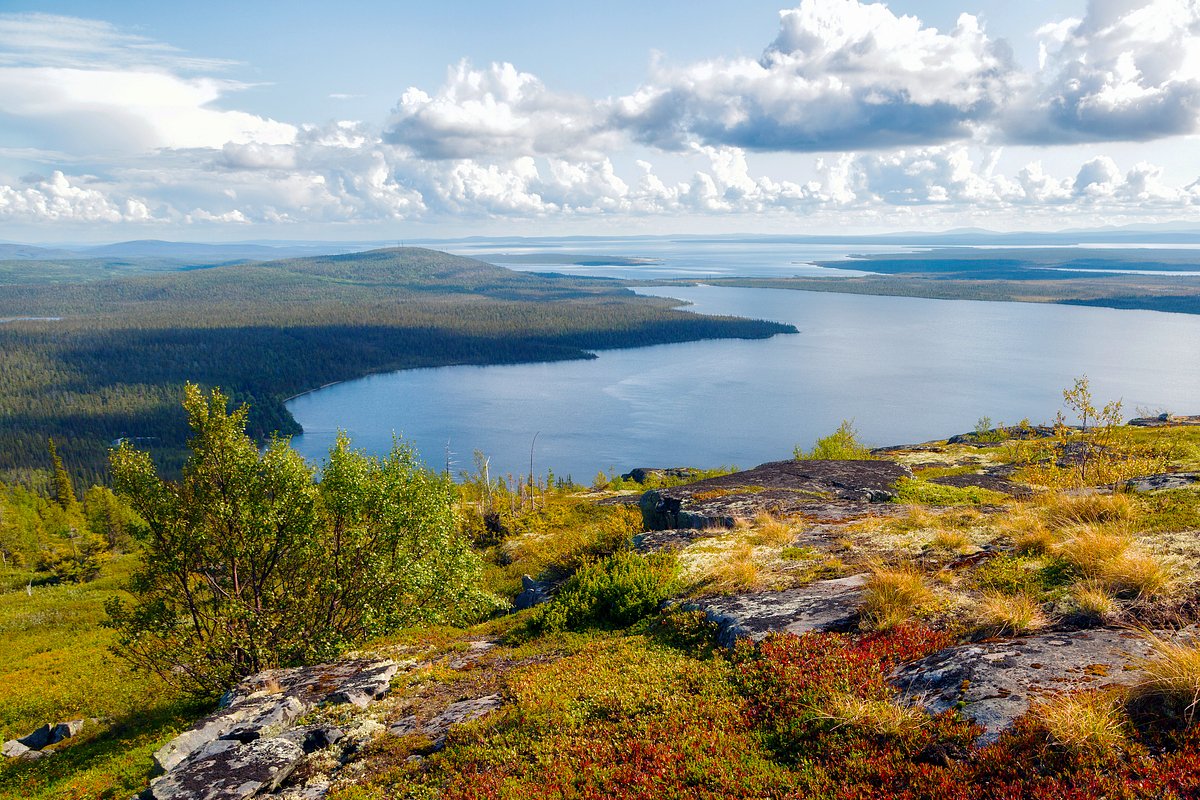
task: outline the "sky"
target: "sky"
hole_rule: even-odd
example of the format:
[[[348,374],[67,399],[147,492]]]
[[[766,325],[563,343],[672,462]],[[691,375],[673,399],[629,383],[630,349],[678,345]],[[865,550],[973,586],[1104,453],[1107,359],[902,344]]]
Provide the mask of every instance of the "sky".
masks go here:
[[[1200,0],[895,0],[802,0],[792,7],[762,0],[423,2],[73,2],[0,0],[0,240],[50,243],[152,238],[197,241],[366,239],[702,233],[829,234],[951,229],[1038,230],[1144,224],[1200,225]]]

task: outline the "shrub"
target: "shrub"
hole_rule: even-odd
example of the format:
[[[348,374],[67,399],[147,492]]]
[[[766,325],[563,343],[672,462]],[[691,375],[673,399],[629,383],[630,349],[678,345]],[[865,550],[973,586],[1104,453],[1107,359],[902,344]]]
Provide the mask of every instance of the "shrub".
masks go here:
[[[115,651],[135,665],[196,694],[211,695],[225,690],[243,676],[269,667],[297,665],[331,657],[346,647],[405,624],[457,619],[476,611],[482,599],[474,588],[481,564],[456,529],[452,483],[420,467],[412,450],[398,442],[382,461],[351,450],[345,436],[339,435],[318,484],[313,469],[281,439],[262,450],[245,432],[247,407],[228,414],[225,397],[215,389],[208,398],[190,384],[183,400],[192,430],[191,453],[178,484],[161,480],[149,455],[124,445],[111,455],[114,484],[145,522],[143,566],[131,579],[132,604],[115,598],[106,607],[119,638]]]
[[[882,631],[894,628],[906,622],[918,611],[929,604],[933,598],[933,592],[927,585],[921,572],[911,567],[876,568],[868,579],[864,589],[861,613],[864,626],[871,630]]]
[[[818,438],[812,449],[806,452],[798,444],[794,449],[794,457],[798,460],[814,460],[818,459],[837,460],[859,460],[872,458],[870,451],[858,438],[858,434],[850,420],[843,420],[835,432],[827,436]]]
[[[562,586],[552,602],[542,606],[534,622],[535,627],[546,631],[567,629],[578,630],[592,626],[609,627],[625,627],[654,612],[674,591],[678,570],[675,558],[672,553],[657,553],[646,557],[629,550],[599,560],[586,562]]]

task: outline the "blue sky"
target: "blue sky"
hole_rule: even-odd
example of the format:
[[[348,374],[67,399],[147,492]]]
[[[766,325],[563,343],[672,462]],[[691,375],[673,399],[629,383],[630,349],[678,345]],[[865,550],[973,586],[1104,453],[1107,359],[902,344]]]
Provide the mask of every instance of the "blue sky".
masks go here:
[[[857,0],[804,0],[793,6],[759,0],[569,4],[529,0],[505,3],[51,2],[0,4],[0,239],[47,242],[150,238],[204,240],[714,232],[819,233],[955,228],[1034,229],[1200,221],[1200,0],[1093,0],[862,3]]]

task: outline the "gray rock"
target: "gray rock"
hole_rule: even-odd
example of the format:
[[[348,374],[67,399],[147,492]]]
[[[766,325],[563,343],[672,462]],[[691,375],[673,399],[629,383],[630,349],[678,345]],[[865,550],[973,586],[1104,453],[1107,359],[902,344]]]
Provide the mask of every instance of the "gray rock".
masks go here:
[[[648,530],[721,528],[733,526],[738,520],[749,520],[761,513],[785,516],[804,513],[820,515],[821,509],[843,512],[853,503],[876,503],[894,499],[893,486],[898,479],[913,475],[908,467],[884,460],[789,460],[764,464],[750,470],[700,481],[688,485],[645,492],[639,504]]]
[[[50,744],[54,741],[54,728],[49,723],[40,727],[23,737],[16,740],[31,750],[40,750]]]
[[[404,736],[418,733],[423,734],[431,740],[435,750],[442,747],[451,728],[456,725],[482,717],[501,705],[502,701],[499,695],[494,694],[481,697],[462,700],[450,704],[437,715],[424,724],[420,723],[416,716],[410,715],[389,726],[389,732],[397,736]]]
[[[198,750],[171,772],[152,781],[151,790],[155,800],[242,800],[260,793],[274,791],[304,757],[304,751],[297,743],[280,738],[262,738],[245,743],[227,739],[214,740]]]
[[[1151,645],[1142,637],[1126,630],[1104,628],[1077,632],[1040,634],[1007,641],[983,642],[952,647],[899,668],[891,678],[906,700],[923,705],[932,714],[956,708],[986,730],[981,742],[993,741],[1030,707],[1031,700],[1077,689],[1133,684],[1143,675],[1130,664],[1151,654]]]
[[[1127,490],[1142,492],[1188,488],[1200,481],[1200,473],[1194,472],[1181,472],[1179,473],[1162,473],[1132,478],[1126,481],[1124,485]]]
[[[1200,415],[1183,416],[1164,413],[1154,417],[1135,418],[1128,421],[1127,425],[1138,427],[1155,427],[1188,426],[1200,425]]]
[[[0,754],[7,758],[19,758],[32,751],[29,747],[15,739],[6,741],[0,748]]]
[[[57,723],[52,732],[52,743],[57,743],[77,735],[83,726],[85,720],[79,719]]]
[[[780,591],[736,595],[699,601],[693,606],[705,611],[708,619],[719,627],[718,640],[723,646],[732,647],[740,637],[757,641],[774,632],[800,633],[845,628],[855,622],[866,575],[855,575],[844,578],[818,581],[802,587]]]
[[[632,480],[638,483],[645,483],[649,480],[670,478],[687,479],[698,475],[699,471],[693,468],[681,467],[674,468],[634,468],[629,472],[621,475],[621,480]]]
[[[523,589],[516,597],[513,602],[513,610],[523,610],[549,601],[550,597],[546,585],[528,575],[522,575],[522,582]]]
[[[714,536],[714,533],[693,529],[668,529],[647,531],[634,536],[634,546],[638,551],[647,553],[668,549],[682,549],[698,539]]]
[[[363,668],[345,680],[341,687],[327,695],[324,702],[333,704],[348,703],[364,709],[371,702],[384,696],[390,691],[390,682],[399,669],[399,664],[389,660],[377,662]]]
[[[387,693],[391,679],[400,667],[392,660],[349,660],[301,668],[269,670],[247,678],[223,698],[223,707],[165,745],[154,754],[154,762],[165,772],[169,772],[207,743],[223,738],[243,742],[275,737],[292,725],[293,721],[320,703],[350,703],[362,707]]]

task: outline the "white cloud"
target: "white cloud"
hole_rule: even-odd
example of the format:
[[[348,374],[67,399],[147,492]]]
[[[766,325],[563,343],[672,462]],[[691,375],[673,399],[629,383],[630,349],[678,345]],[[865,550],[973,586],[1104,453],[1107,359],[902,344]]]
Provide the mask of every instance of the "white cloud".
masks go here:
[[[497,63],[485,69],[475,69],[465,59],[448,70],[446,82],[433,96],[413,86],[404,92],[387,125],[385,137],[390,143],[406,146],[421,157],[434,159],[475,158],[488,155],[519,156],[546,154],[596,153],[605,135],[593,103],[584,98],[551,92],[535,75],[517,70],[511,63]]]
[[[1028,94],[1010,108],[1004,124],[1011,139],[1033,143],[1058,143],[1092,141],[1145,141],[1200,131],[1200,3],[1195,0],[1092,0],[1084,17],[1041,27],[1041,75]]]
[[[883,4],[865,4],[852,0],[804,0],[798,8],[781,12],[780,33],[759,59],[712,60],[658,72],[650,83],[616,103],[614,118],[619,125],[629,128],[639,140],[666,148],[679,148],[691,141],[773,151],[833,151],[942,141],[968,135],[972,123],[989,115],[1006,97],[1008,75],[1013,69],[1007,45],[989,39],[974,16],[963,14],[952,31],[943,33],[910,16],[896,16]]]
[[[156,221],[147,203],[141,199],[129,197],[119,200],[110,197],[105,191],[80,185],[70,180],[61,172],[55,171],[49,179],[37,179],[22,187],[0,185],[0,219],[12,221],[63,222],[69,223],[78,222],[131,222],[135,223]]]

